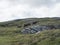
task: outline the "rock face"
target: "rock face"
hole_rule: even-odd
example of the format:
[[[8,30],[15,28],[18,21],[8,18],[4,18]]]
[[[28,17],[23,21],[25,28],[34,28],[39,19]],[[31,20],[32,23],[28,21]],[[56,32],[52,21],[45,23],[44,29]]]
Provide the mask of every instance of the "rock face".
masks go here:
[[[36,25],[38,26],[34,26],[27,28],[26,28],[21,31],[23,35],[24,34],[32,34],[40,32],[44,30],[49,30],[56,29],[60,29],[60,25]]]

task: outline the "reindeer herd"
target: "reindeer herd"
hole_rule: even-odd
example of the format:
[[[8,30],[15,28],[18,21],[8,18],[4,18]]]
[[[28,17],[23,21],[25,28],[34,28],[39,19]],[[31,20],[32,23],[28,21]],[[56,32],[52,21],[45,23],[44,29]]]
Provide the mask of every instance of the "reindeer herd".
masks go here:
[[[0,25],[0,27],[11,27],[16,26],[18,28],[24,27],[22,28],[28,27],[34,25],[38,23],[38,21],[33,21],[29,22],[29,21],[21,25],[14,24],[8,23],[9,24],[4,24]]]

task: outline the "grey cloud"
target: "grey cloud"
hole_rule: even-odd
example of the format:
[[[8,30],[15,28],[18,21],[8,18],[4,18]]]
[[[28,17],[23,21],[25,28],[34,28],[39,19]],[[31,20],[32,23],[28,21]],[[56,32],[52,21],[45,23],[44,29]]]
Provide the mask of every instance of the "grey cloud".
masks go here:
[[[12,5],[22,4],[26,4],[32,6],[38,7],[39,6],[45,5],[46,6],[50,6],[54,5],[54,4],[59,2],[60,4],[60,0],[5,0],[3,1],[9,1],[11,4]],[[1,1],[3,0],[0,0]]]
[[[15,3],[20,4],[28,4],[32,6],[39,6],[44,5],[49,6],[53,5],[57,2],[60,2],[60,0],[55,1],[49,0],[8,0],[11,2],[15,4]]]
[[[58,2],[60,2],[60,0],[55,0]]]

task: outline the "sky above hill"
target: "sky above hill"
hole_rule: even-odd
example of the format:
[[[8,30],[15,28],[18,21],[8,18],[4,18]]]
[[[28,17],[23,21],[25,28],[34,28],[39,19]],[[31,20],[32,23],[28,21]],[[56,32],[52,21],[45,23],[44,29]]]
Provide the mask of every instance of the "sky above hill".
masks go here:
[[[0,22],[3,21],[11,20],[16,19],[28,18],[32,18],[37,17],[37,18],[48,17],[60,17],[60,0],[0,0]]]

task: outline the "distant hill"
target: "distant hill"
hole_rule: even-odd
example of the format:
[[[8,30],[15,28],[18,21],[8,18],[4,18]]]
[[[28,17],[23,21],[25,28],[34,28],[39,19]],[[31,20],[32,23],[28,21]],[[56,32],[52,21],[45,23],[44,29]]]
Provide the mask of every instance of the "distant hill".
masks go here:
[[[55,17],[53,18],[33,18],[21,19],[14,20],[5,22],[0,22],[0,25],[7,25],[5,24],[10,25],[21,25],[22,27],[23,24],[35,21],[38,21],[38,24],[41,25],[54,24],[60,24],[60,19],[59,21],[60,18],[59,17]]]
[[[0,22],[0,45],[60,45],[60,18],[59,17],[56,17],[52,18],[31,18],[23,19],[11,20],[13,21]]]

